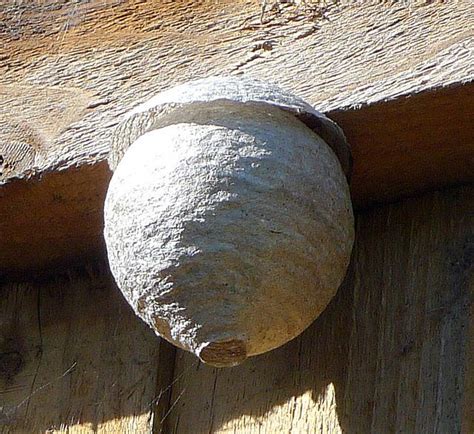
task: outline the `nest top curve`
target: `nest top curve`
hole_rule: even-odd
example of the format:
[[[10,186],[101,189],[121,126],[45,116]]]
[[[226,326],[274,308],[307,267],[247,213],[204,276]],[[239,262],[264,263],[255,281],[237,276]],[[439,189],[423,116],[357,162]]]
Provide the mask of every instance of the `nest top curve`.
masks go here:
[[[350,178],[352,163],[351,151],[342,130],[335,122],[316,110],[300,98],[271,83],[248,77],[218,76],[193,81],[168,89],[136,107],[126,115],[114,132],[109,159],[109,164],[112,170],[116,168],[128,147],[139,137],[150,130],[181,122],[183,117],[178,114],[185,110],[206,106],[227,103],[253,105],[257,106],[270,105],[291,113],[316,133],[332,148],[339,160],[346,177]]]

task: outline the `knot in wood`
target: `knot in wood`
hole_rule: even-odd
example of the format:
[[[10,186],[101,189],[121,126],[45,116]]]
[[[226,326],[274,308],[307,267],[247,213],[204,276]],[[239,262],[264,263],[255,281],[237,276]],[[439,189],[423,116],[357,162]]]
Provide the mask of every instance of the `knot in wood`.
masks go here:
[[[0,180],[4,180],[20,174],[29,169],[34,165],[35,157],[41,146],[42,141],[38,134],[30,127],[24,123],[20,123],[9,121],[5,121],[0,129]]]

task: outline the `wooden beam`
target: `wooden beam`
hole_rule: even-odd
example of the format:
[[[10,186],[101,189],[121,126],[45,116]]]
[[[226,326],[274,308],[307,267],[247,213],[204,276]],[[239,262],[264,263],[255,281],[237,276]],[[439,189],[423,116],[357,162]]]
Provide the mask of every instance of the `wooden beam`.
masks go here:
[[[106,162],[103,161],[94,165],[86,165],[68,170],[46,173],[41,178],[26,180],[22,179],[8,184],[0,188],[0,276],[2,272],[22,277],[25,272],[40,272],[45,269],[53,271],[66,265],[73,265],[85,259],[102,254],[104,247],[102,234],[103,222],[103,205],[107,186],[111,175]]]
[[[352,198],[356,208],[364,208],[370,205],[392,201],[446,186],[474,182],[474,101],[474,83],[468,85],[442,88],[385,102],[381,102],[355,110],[334,111],[327,114],[342,127],[351,145],[354,159],[354,169],[351,185]]]
[[[344,128],[352,146],[354,158],[354,169],[351,188],[355,207],[361,209],[379,202],[387,202],[432,189],[474,181],[474,125],[471,121],[474,117],[474,83],[411,96],[354,110],[335,111],[328,114]],[[100,160],[92,164],[66,170],[48,172],[37,178],[15,180],[0,187],[0,272],[17,274],[62,266],[102,252],[103,205],[107,187],[111,174],[105,161]]]
[[[3,46],[0,52],[0,152],[3,169],[0,178],[0,273],[39,270],[101,252],[102,204],[110,174],[105,164],[112,129],[123,113],[162,90],[184,81],[216,74],[246,74],[277,83],[300,96],[337,121],[344,128],[353,148],[355,162],[352,191],[355,206],[360,208],[433,189],[474,180],[473,160],[474,74],[470,53],[474,44],[470,27],[474,13],[469,1],[421,6],[387,5],[375,2],[363,6],[338,4],[311,8],[274,1],[262,12],[260,1],[247,0],[215,2],[157,2],[132,0],[109,7],[98,0],[79,6],[63,0],[54,4],[16,2],[0,8],[5,25],[0,36]],[[54,14],[55,20],[44,20],[45,14]]]

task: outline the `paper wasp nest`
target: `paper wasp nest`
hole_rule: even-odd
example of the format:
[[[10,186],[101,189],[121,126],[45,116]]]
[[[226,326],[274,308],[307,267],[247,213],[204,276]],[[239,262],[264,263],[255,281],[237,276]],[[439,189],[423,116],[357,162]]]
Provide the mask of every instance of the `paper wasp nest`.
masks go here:
[[[233,366],[252,356],[274,349],[297,336],[317,318],[337,291],[348,266],[354,237],[353,218],[346,174],[349,170],[350,154],[342,132],[336,125],[296,97],[259,81],[237,78],[212,78],[184,85],[163,93],[134,110],[116,131],[109,163],[115,171],[108,190],[105,206],[105,236],[111,270],[120,289],[137,314],[160,335],[177,346],[194,353],[204,362],[216,366]]]

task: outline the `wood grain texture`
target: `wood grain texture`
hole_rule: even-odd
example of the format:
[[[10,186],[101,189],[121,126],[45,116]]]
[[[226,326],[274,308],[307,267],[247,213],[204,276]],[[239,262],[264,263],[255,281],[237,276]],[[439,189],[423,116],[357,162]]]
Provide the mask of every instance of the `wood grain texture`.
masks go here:
[[[263,14],[259,0],[221,1],[113,1],[69,2],[65,0],[50,0],[43,2],[12,1],[0,4],[0,110],[4,131],[15,131],[11,136],[1,135],[2,175],[0,190],[6,197],[15,194],[15,202],[0,200],[0,271],[46,268],[59,256],[82,255],[88,238],[100,232],[102,201],[109,174],[85,178],[73,189],[67,175],[55,175],[60,171],[88,174],[90,165],[102,165],[108,151],[113,128],[124,113],[159,92],[178,83],[217,74],[243,74],[272,81],[293,92],[338,121],[350,138],[355,158],[352,192],[355,204],[360,207],[441,186],[474,181],[473,142],[474,89],[473,34],[474,10],[469,0],[439,4],[370,2],[363,5],[338,1],[315,9],[304,7],[304,2],[268,2]],[[65,198],[62,206],[56,202],[54,209],[69,223],[45,224],[47,219],[35,219],[33,211],[51,203],[55,195]],[[85,241],[76,243],[67,244],[72,232]],[[11,222],[29,217],[27,224],[12,226]],[[19,128],[23,130],[21,149],[17,146]],[[97,251],[98,241],[93,240],[88,253]],[[69,209],[76,196],[85,198]],[[28,251],[43,252],[33,257]]]
[[[18,2],[6,3],[0,8],[3,24],[0,37],[4,44],[0,59],[3,110],[12,114],[11,99],[18,108],[13,113],[34,125],[47,116],[49,124],[57,122],[47,157],[35,168],[40,172],[52,167],[68,167],[82,163],[92,156],[102,159],[108,151],[110,130],[117,118],[140,102],[175,84],[215,74],[246,74],[273,81],[302,97],[324,112],[370,104],[431,89],[473,81],[472,53],[474,12],[469,1],[424,6],[386,5],[375,2],[362,6],[335,3],[324,10],[324,15],[311,15],[300,8],[284,4],[268,13],[261,22],[261,2],[250,0],[215,2],[128,1],[73,3],[62,0],[35,3]],[[59,106],[55,102],[60,94],[63,114],[45,113]]]
[[[32,283],[2,283],[0,306],[0,433],[36,433],[53,432],[86,433],[150,432],[153,421],[153,406],[159,401],[155,393],[160,362],[159,341],[147,327],[137,319],[114,286],[111,278],[101,273],[88,271],[54,278],[48,281]]]
[[[467,343],[467,349],[465,361],[465,369],[464,388],[463,405],[462,434],[469,434],[474,432],[474,282],[474,272],[472,271],[474,267],[474,241],[470,245],[470,261],[468,264],[468,271],[465,275],[465,280],[471,289],[470,298],[470,314],[469,329]]]
[[[389,103],[379,103],[354,111],[335,111],[328,114],[341,125],[352,147],[354,162],[354,169],[351,181],[351,192],[354,205],[360,209],[374,204],[392,201],[397,198],[406,197],[450,185],[474,182],[474,101],[474,84],[467,86],[461,86],[437,90],[395,100]]]
[[[472,394],[465,393],[465,371],[472,372],[466,350],[473,279],[472,275],[474,235],[474,187],[467,187],[438,192],[384,207],[377,207],[358,214],[357,239],[352,268],[337,296],[319,319],[301,336],[280,349],[253,359],[232,370],[217,370],[198,364],[192,356],[178,351],[170,413],[166,421],[168,432],[185,433],[233,432],[245,433],[306,432],[331,433],[343,432],[352,433],[451,433],[460,432],[464,409],[473,409]]]
[[[0,187],[0,275],[7,270],[9,275],[24,276],[25,272],[43,270],[49,273],[54,269],[77,263],[92,256],[100,256],[104,248],[102,232],[103,228],[103,207],[107,186],[111,175],[104,160],[99,164],[82,166],[65,171],[56,171],[45,174],[41,180],[20,180],[4,188]]]
[[[468,431],[473,409],[471,356],[467,349],[469,317],[472,310],[474,225],[473,220],[474,190],[472,186],[438,192],[390,205],[374,207],[358,214],[357,237],[352,266],[340,291],[320,318],[301,336],[280,349],[252,359],[238,368],[218,370],[202,366],[193,356],[179,351],[175,360],[173,348],[158,345],[158,340],[132,313],[108,276],[93,270],[33,283],[2,282],[0,313],[0,360],[1,432],[136,432],[192,433],[211,432],[251,432],[386,433],[394,432],[443,433],[460,432],[462,419]]]

